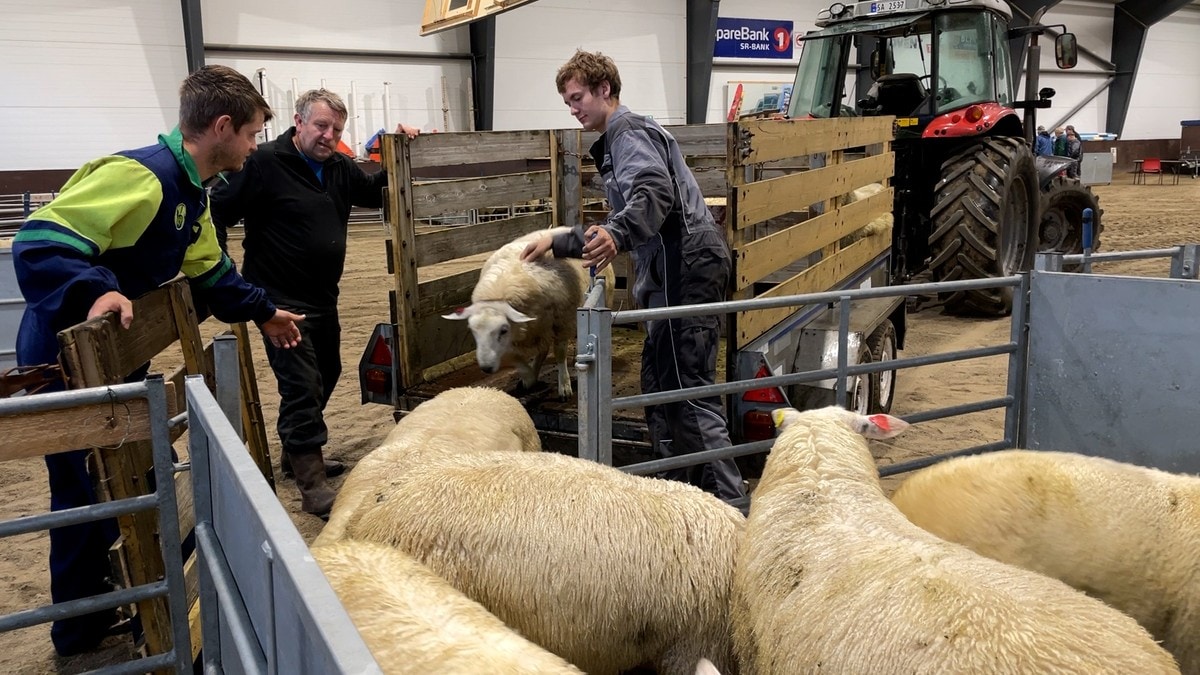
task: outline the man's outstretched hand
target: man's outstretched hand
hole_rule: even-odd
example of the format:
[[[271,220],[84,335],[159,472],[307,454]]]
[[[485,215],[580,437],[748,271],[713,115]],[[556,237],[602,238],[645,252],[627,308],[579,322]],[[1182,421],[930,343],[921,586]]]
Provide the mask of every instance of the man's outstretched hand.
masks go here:
[[[298,346],[301,341],[301,335],[296,323],[304,320],[306,316],[292,313],[282,309],[277,309],[275,315],[269,320],[261,325],[262,332],[276,348],[288,349]]]

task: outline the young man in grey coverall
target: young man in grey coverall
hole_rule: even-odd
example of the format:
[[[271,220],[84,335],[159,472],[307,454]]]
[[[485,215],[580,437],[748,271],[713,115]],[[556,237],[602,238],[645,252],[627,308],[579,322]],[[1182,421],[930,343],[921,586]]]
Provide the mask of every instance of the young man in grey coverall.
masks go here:
[[[589,151],[605,182],[606,195],[612,209],[604,222],[555,237],[547,236],[527,247],[522,259],[532,261],[552,249],[556,256],[582,257],[588,266],[603,270],[620,251],[631,251],[635,265],[634,297],[640,307],[650,308],[723,301],[732,266],[723,232],[718,229],[673,137],[655,122],[620,105],[621,80],[613,60],[599,53],[578,52],[557,72],[556,85],[566,105],[585,129],[603,132]],[[718,345],[717,316],[649,321],[642,355],[641,384],[645,393],[713,384]],[[731,446],[719,396],[647,407],[645,412],[653,446],[658,455],[666,457]],[[731,459],[664,473],[662,477],[689,482],[728,501],[746,494],[735,462]]]

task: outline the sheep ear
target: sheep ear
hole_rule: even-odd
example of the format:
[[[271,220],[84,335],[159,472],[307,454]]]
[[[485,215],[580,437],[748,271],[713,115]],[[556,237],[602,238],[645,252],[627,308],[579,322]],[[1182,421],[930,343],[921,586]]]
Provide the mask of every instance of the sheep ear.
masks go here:
[[[506,304],[505,307],[505,313],[510,322],[521,323],[534,321],[535,317],[527,316],[511,306]]]
[[[777,431],[782,431],[790,424],[796,420],[801,413],[793,408],[779,408],[772,411],[771,416]]]
[[[906,430],[911,425],[900,418],[885,414],[862,416],[863,427],[862,434],[868,439],[885,439],[895,437]]]
[[[450,320],[464,320],[470,317],[474,311],[474,305],[456,308],[454,313],[442,315],[442,318]]]
[[[697,663],[695,671],[695,675],[721,675],[720,671],[716,667],[716,666],[707,659],[702,657]]]

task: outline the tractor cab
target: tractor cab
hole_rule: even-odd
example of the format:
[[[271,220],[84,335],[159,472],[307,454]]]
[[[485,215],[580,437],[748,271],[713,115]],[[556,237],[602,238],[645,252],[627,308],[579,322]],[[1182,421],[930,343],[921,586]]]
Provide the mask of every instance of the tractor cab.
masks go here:
[[[816,117],[894,115],[899,119],[899,137],[957,137],[981,135],[1004,123],[1004,135],[1021,135],[1020,118],[1014,109],[1014,81],[1009,50],[1007,8],[996,2],[984,2],[982,6],[936,12],[897,10],[867,19],[842,19],[806,37],[788,117]],[[857,77],[849,65],[851,50],[856,44],[866,45],[871,58]],[[905,2],[857,3],[874,6],[901,5]],[[855,10],[846,7],[838,18]]]
[[[793,119],[863,116],[895,116],[894,175],[893,281],[902,282],[928,271],[934,280],[1006,276],[1030,268],[1035,251],[1082,252],[1082,212],[1089,207],[1099,213],[1097,200],[1078,180],[1062,176],[1070,158],[1034,158],[1031,145],[1036,109],[1049,107],[1053,89],[1037,89],[1040,52],[1038,37],[1049,28],[1039,24],[1039,12],[1028,25],[1012,28],[1009,4],[1000,0],[882,0],[873,2],[835,3],[817,15],[819,30],[806,34],[786,116]],[[1012,308],[1010,291],[967,292],[945,300],[949,310],[1001,315]],[[1026,69],[1025,100],[1018,101],[1009,40],[1026,39],[1029,64]],[[1063,30],[1054,43],[1059,68],[1073,67],[1077,58],[1073,35]]]

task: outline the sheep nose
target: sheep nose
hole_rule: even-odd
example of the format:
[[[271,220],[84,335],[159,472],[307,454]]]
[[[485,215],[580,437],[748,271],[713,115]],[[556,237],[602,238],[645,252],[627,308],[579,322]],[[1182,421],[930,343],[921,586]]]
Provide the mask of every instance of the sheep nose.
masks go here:
[[[480,365],[482,371],[488,374],[496,373],[497,369],[496,366],[492,365]]]

